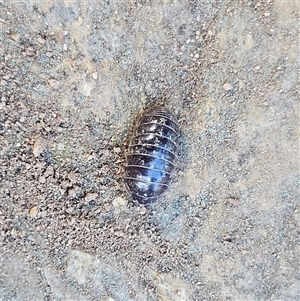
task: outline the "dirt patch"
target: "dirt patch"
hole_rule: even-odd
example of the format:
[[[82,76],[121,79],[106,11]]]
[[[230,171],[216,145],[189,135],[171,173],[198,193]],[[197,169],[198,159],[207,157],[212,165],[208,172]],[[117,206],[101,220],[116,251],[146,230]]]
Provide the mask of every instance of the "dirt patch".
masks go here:
[[[278,1],[205,1],[166,1],[155,3],[151,1],[86,1],[7,1],[0,4],[0,175],[1,271],[3,300],[152,300],[296,300],[300,298],[298,269],[299,263],[299,134],[298,75],[299,33],[295,25],[299,17],[299,5]],[[176,172],[168,193],[150,210],[133,203],[126,192],[122,177],[127,140],[131,125],[138,112],[157,101],[163,102],[178,117],[181,129],[180,148]]]

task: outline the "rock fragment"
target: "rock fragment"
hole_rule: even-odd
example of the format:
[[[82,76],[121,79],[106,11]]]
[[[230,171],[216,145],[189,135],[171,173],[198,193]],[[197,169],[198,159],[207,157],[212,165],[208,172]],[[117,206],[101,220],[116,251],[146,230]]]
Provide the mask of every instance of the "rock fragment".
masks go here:
[[[46,140],[41,137],[38,137],[35,142],[33,146],[33,149],[32,150],[35,157],[37,157],[42,154],[42,153],[46,147],[47,145],[47,144]]]
[[[52,88],[56,90],[59,88],[60,84],[60,82],[54,79],[50,79],[49,78],[48,83],[50,86]]]
[[[223,84],[223,88],[225,91],[229,91],[233,89],[233,87],[230,83],[226,82],[228,83]]]
[[[38,208],[39,207],[35,206],[31,208],[29,214],[31,218],[35,218],[37,216],[38,212]]]

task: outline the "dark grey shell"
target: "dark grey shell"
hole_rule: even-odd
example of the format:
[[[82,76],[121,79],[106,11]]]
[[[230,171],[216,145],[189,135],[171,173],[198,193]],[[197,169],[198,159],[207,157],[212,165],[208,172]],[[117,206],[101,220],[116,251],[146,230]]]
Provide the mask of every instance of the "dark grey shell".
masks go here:
[[[146,110],[138,120],[130,142],[125,168],[125,183],[131,196],[140,203],[147,205],[156,201],[167,189],[171,178],[171,174],[174,168],[174,164],[177,154],[179,131],[178,123],[175,117],[163,106],[155,106]]]

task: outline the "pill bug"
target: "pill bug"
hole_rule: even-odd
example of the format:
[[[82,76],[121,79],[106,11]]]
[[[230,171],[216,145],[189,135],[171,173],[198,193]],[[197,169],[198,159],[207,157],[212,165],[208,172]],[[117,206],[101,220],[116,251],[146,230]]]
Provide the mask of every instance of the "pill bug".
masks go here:
[[[168,188],[171,179],[171,175],[174,168],[174,164],[177,154],[179,131],[178,123],[175,117],[163,106],[156,105],[145,110],[143,114],[137,120],[129,145],[124,174],[124,180],[128,191],[134,200],[136,200],[141,204],[148,205],[155,202]]]

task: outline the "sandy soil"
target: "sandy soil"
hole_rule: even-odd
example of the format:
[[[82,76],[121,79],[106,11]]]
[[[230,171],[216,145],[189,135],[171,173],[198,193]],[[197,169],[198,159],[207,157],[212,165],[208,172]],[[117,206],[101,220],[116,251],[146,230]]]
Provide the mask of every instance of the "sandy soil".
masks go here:
[[[4,301],[47,300],[110,301],[179,300],[300,300],[299,129],[299,2],[274,0],[220,1],[149,1],[32,1],[24,1],[0,1],[0,218],[1,264],[0,299]],[[178,117],[181,129],[180,148],[176,171],[168,193],[150,210],[133,203],[124,188],[122,173],[131,124],[141,110],[160,100]]]

